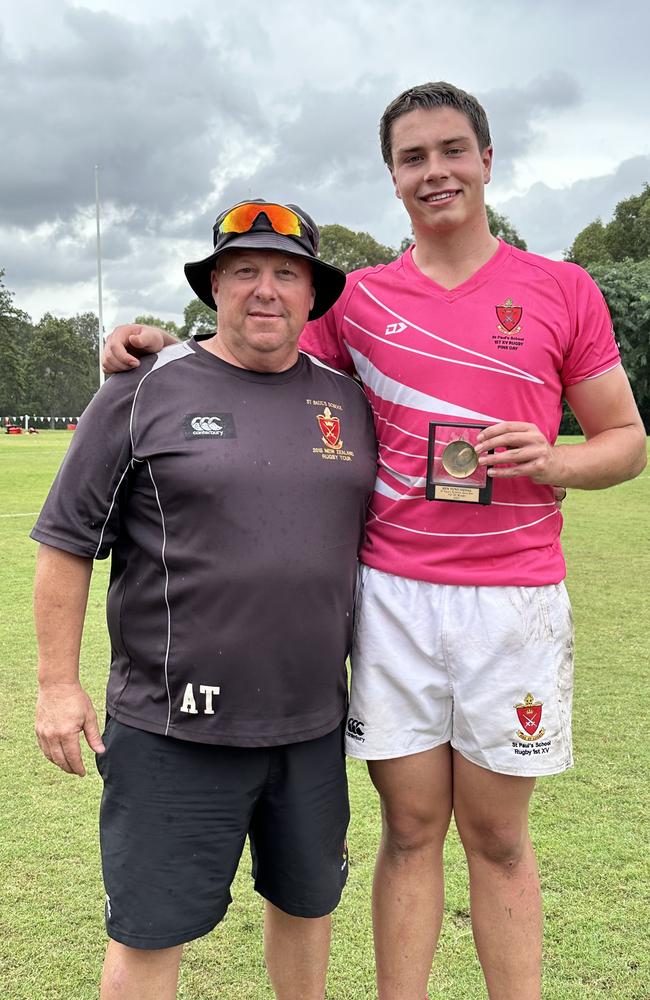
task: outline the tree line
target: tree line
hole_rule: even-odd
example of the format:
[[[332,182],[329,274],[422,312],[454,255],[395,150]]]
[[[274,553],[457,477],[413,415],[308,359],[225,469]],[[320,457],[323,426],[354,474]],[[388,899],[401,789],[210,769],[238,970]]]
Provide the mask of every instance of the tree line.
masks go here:
[[[608,304],[622,357],[646,430],[650,433],[650,186],[646,182],[641,193],[623,200],[617,204],[612,220],[605,225],[598,218],[580,232],[565,255],[565,259],[581,265],[590,273],[600,288]],[[570,433],[577,425],[568,423]]]
[[[29,414],[79,416],[92,397],[98,382],[98,322],[95,314],[88,312],[64,320],[47,313],[36,323],[13,303],[13,295],[3,282],[4,271],[0,269],[0,416]],[[597,282],[609,306],[621,352],[646,428],[650,431],[650,187],[646,184],[640,194],[619,202],[610,223],[604,225],[599,218],[580,231],[564,258],[584,266]],[[369,234],[334,224],[321,227],[321,258],[347,271],[392,261],[411,244],[407,236],[397,249],[380,243]],[[135,316],[134,321],[163,327],[182,339],[213,334],[216,314],[196,298],[185,307],[182,325],[150,315]],[[527,245],[507,218],[487,206],[488,218],[492,233],[525,251]],[[566,434],[580,431],[571,415],[567,411],[561,428]]]

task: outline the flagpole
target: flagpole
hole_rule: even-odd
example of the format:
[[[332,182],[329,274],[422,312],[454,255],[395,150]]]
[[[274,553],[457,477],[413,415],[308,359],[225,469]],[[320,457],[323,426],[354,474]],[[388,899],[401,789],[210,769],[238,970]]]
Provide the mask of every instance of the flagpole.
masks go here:
[[[104,381],[104,374],[101,364],[101,359],[104,343],[104,333],[103,314],[102,291],[101,248],[100,217],[99,184],[99,166],[95,165],[96,224],[97,266],[98,298],[98,324],[99,386],[101,387]]]

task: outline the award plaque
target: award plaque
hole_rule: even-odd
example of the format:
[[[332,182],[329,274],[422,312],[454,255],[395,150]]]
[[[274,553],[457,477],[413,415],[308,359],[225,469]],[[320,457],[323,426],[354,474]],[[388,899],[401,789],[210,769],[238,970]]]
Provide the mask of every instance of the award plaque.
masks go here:
[[[489,425],[479,424],[462,424],[447,422],[432,423],[429,426],[426,496],[427,500],[439,500],[487,505],[491,503],[492,491],[492,480],[487,474],[487,467],[479,465],[475,447],[479,433]]]

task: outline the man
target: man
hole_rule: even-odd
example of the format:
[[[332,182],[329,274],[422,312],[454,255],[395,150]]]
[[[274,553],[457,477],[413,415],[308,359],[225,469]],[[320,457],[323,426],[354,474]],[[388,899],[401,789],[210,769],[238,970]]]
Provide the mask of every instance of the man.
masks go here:
[[[217,217],[212,254],[184,268],[195,293],[218,309],[217,334],[200,345],[192,341],[147,358],[138,370],[108,380],[86,411],[32,535],[40,543],[34,603],[39,649],[38,740],[45,755],[66,772],[85,774],[78,741],[81,730],[95,752],[104,784],[100,825],[109,942],[102,981],[101,1000],[165,1000],[175,997],[182,944],[211,930],[223,918],[246,835],[250,836],[256,890],[266,899],[265,951],[269,975],[279,1000],[323,1000],[331,918],[347,876],[346,830],[349,816],[342,731],[347,702],[345,661],[350,645],[356,560],[377,465],[371,413],[359,384],[298,352],[298,338],[308,318],[317,319],[341,294],[346,275],[317,258],[318,230],[300,208],[257,201],[236,205]],[[107,695],[108,722],[101,740],[94,710],[79,681],[79,648],[93,559],[112,552],[108,610],[112,655]]]
[[[561,517],[554,503],[552,485],[594,490],[637,476],[645,464],[645,434],[617,350],[606,305],[594,282],[580,268],[518,251],[490,235],[483,196],[493,166],[487,115],[474,97],[447,83],[431,83],[406,90],[387,107],[380,124],[381,149],[396,191],[411,219],[416,244],[393,263],[352,273],[336,307],[306,330],[301,345],[337,368],[358,372],[373,407],[379,446],[379,470],[360,559],[351,695],[346,744],[348,754],[366,759],[382,803],[383,830],[374,883],[373,910],[379,1000],[419,1000],[424,994],[443,914],[442,849],[452,813],[468,858],[473,935],[491,999],[539,1000],[541,985],[541,907],[538,872],[528,830],[528,805],[537,776],[561,772],[571,765],[572,629],[560,543]],[[425,500],[428,434],[431,421],[483,425],[475,452],[494,485],[491,504]],[[586,442],[569,446],[555,445],[565,396],[584,430]],[[124,343],[145,347],[152,332],[126,328],[113,335],[111,364],[124,364]],[[434,458],[442,451],[436,436]]]

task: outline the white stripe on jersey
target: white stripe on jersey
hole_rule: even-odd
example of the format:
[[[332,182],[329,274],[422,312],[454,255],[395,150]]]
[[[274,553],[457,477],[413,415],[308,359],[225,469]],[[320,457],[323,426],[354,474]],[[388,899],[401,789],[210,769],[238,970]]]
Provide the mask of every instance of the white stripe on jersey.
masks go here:
[[[168,363],[195,353],[186,341],[165,347],[157,356],[153,366],[144,376],[137,387],[134,395],[129,422],[129,432],[131,443],[132,455],[135,450],[133,438],[133,418],[137,398],[141,388],[146,379],[155,372],[160,370]]]
[[[392,500],[399,501],[418,499],[423,499],[426,492],[422,491],[415,493],[401,494],[392,487],[388,485],[385,481],[378,477],[375,483],[374,492],[384,496]]]
[[[410,437],[416,438],[418,440],[428,442],[428,437],[423,435],[419,435],[407,430],[396,424],[391,422],[385,417],[376,412],[374,413],[376,421],[382,421],[389,427],[393,428]]]
[[[98,544],[93,558],[97,559],[101,548],[105,529],[109,520],[116,501],[117,496],[123,480],[132,462],[127,462],[114,491],[108,511],[101,528]]]
[[[451,417],[461,417],[471,420],[477,420],[497,423],[503,418],[482,413],[438,398],[409,387],[387,376],[373,365],[366,357],[350,345],[345,344],[354,362],[357,371],[364,384],[385,401],[395,403],[413,409],[417,409],[429,414],[435,412]]]
[[[157,356],[153,366],[143,377],[138,385],[134,394],[129,421],[129,435],[131,443],[131,458],[121,474],[111,500],[108,511],[101,528],[98,544],[93,558],[97,559],[103,540],[104,533],[116,501],[117,496],[123,480],[130,466],[133,467],[133,455],[134,447],[132,427],[134,410],[137,397],[141,387],[144,382],[154,370],[159,370],[167,363],[185,355],[194,353],[186,342],[171,345],[160,352]]]
[[[425,498],[425,491],[412,492],[401,494],[382,479],[378,477],[375,484],[374,492],[387,498],[398,502],[416,500],[421,500]],[[492,500],[492,506],[501,506],[522,508],[543,507],[555,507],[555,501],[534,503],[521,503],[496,501]],[[452,537],[451,532],[449,537]]]
[[[492,536],[508,534],[534,526],[546,520],[559,514],[559,510],[555,510],[534,521],[520,524],[511,528],[488,532],[469,532],[465,533],[459,532],[436,532],[411,528],[388,521],[380,517],[373,511],[369,508],[368,515],[383,524],[408,533],[434,537],[468,537],[472,538]]]
[[[328,365],[318,358],[307,353],[308,352],[301,351],[300,353],[306,357],[315,365],[333,373],[334,374],[347,379],[355,384],[359,389],[365,395],[363,388],[356,379],[347,373]]]
[[[169,657],[171,641],[171,611],[168,598],[169,578],[169,573],[165,557],[166,545],[166,525],[157,487],[153,474],[149,460],[147,458],[146,462],[156,498],[157,503],[161,518],[162,536],[161,555],[161,559],[165,573],[164,597],[167,613],[167,638],[164,662],[164,673],[166,690],[168,702],[168,710],[167,721],[164,735],[168,736],[171,714],[171,697],[169,685],[168,668]]]
[[[356,286],[361,290],[373,301],[388,314],[423,334],[458,351],[489,361],[491,366],[498,365],[498,369],[490,366],[490,370],[516,378],[520,378],[543,385],[543,380],[512,365],[476,351],[457,344],[419,326],[393,310],[373,295],[366,287],[362,280]],[[370,336],[380,340],[383,344],[410,350],[383,337],[373,334],[359,326],[346,315],[344,319],[361,329]],[[481,368],[487,367],[442,356],[439,360]],[[416,351],[416,353],[424,354],[426,352]],[[435,354],[430,356],[439,359]]]

